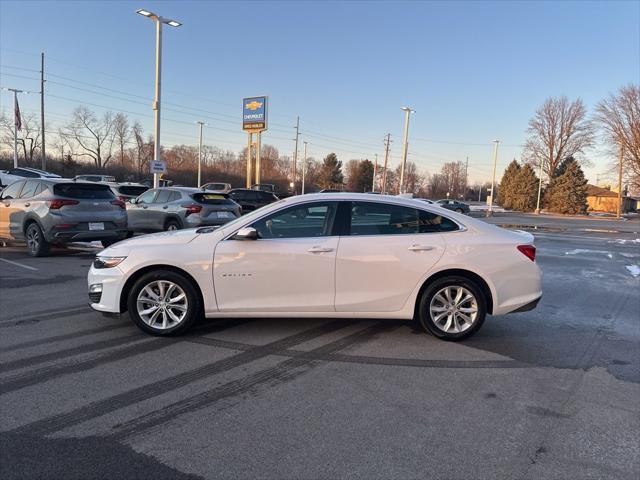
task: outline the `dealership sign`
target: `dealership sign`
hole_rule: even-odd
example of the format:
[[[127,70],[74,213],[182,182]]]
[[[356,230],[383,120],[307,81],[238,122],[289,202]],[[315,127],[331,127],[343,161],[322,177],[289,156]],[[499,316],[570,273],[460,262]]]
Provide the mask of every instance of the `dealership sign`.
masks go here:
[[[243,98],[243,121],[242,126],[243,130],[251,131],[255,132],[262,131],[267,129],[267,96],[263,96],[259,97]]]

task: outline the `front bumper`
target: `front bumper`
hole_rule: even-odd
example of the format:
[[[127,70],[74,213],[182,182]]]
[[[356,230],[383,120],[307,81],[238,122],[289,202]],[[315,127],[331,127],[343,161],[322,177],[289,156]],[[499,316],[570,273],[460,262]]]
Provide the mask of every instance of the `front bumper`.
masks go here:
[[[95,269],[92,264],[87,278],[89,293],[92,285],[101,285],[102,290],[99,298],[95,295],[89,298],[91,308],[98,311],[103,312],[116,314],[121,313],[120,304],[120,299],[122,290],[126,281],[125,276],[119,267],[100,269]]]

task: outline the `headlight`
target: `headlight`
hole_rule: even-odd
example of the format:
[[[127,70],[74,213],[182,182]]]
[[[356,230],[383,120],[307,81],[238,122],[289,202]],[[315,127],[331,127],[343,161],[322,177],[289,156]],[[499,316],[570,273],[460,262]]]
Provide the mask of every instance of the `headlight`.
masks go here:
[[[118,265],[127,258],[125,257],[111,257],[97,256],[93,263],[94,268],[99,269],[112,268]]]

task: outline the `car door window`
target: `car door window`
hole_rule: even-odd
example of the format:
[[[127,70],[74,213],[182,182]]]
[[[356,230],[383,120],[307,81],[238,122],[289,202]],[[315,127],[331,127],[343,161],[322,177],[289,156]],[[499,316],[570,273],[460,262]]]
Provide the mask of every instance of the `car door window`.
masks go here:
[[[411,208],[397,205],[369,202],[353,202],[351,210],[351,222],[350,235],[378,235],[411,234],[419,233],[418,224],[418,210]]]
[[[19,198],[24,199],[30,198],[34,196],[35,196],[36,189],[38,188],[40,182],[31,180],[26,182],[24,187],[20,193],[20,194]]]
[[[155,203],[167,203],[169,200],[173,192],[169,190],[160,190],[154,202]]]
[[[456,231],[460,229],[459,225],[452,220],[439,214],[420,210],[419,213],[419,233],[436,233]]]
[[[331,235],[336,210],[337,206],[336,202],[323,202],[318,203],[293,206],[268,216],[254,223],[252,226],[258,233],[260,239],[286,238],[322,237]]]
[[[19,198],[17,197],[21,189],[25,182],[23,181],[19,181],[12,184],[5,188],[2,192],[2,199],[6,199],[6,200]]]
[[[172,191],[168,201],[171,202],[173,202],[181,199],[182,197],[181,193],[176,191]]]
[[[156,195],[157,191],[158,190],[150,190],[139,196],[136,203],[141,204],[148,204],[152,203]]]
[[[32,178],[38,178],[39,176],[37,173],[26,170],[24,170],[19,168],[11,171],[8,173],[18,176]]]

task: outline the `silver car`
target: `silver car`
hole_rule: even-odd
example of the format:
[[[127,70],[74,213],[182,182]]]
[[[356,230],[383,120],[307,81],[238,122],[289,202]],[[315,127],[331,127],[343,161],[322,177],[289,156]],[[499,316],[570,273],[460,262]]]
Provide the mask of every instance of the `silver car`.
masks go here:
[[[209,192],[198,188],[178,187],[163,187],[149,190],[127,204],[128,222],[128,227],[131,232],[144,232],[165,231],[204,226],[221,225],[241,216],[241,207],[225,194]]]
[[[77,182],[63,179],[29,179],[15,182],[6,187],[0,194],[0,238],[26,240],[30,256],[43,256],[48,254],[51,244],[62,244],[74,241],[101,241],[104,246],[108,246],[126,237],[127,233],[127,216],[124,202],[116,198],[107,185],[94,183]]]

